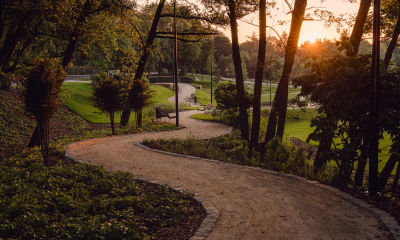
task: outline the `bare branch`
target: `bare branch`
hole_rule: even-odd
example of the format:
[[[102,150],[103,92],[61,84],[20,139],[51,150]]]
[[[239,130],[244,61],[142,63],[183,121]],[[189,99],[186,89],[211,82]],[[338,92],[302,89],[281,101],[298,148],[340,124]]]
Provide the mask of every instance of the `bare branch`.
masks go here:
[[[201,33],[191,32],[183,32],[179,33],[176,34],[180,35],[186,35],[184,36],[197,35],[195,36],[200,35],[205,36],[212,35],[216,35],[219,33],[203,33],[199,32]],[[157,32],[157,36],[159,34],[175,34],[175,32]]]
[[[197,40],[189,40],[181,38],[176,38],[180,41],[187,42],[201,42],[201,39],[203,38],[201,38]],[[156,38],[162,38],[171,39],[175,39],[175,37],[171,36],[165,36],[157,35]]]

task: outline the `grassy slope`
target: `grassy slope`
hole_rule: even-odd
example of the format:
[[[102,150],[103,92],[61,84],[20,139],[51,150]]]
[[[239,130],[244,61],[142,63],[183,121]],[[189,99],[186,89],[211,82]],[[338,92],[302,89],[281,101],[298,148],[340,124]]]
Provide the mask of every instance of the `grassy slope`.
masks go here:
[[[84,83],[64,83],[65,89],[64,94],[68,99],[64,104],[70,109],[90,122],[95,123],[110,123],[109,117],[105,114],[101,114],[100,111],[92,106],[90,98],[92,90],[90,84]],[[151,89],[155,91],[155,96],[149,100],[153,103],[169,101],[168,100],[169,97],[173,96],[173,92],[166,88],[158,86],[151,86]],[[116,123],[120,123],[120,116],[118,113],[116,116]],[[134,117],[130,117],[130,122],[134,121]]]

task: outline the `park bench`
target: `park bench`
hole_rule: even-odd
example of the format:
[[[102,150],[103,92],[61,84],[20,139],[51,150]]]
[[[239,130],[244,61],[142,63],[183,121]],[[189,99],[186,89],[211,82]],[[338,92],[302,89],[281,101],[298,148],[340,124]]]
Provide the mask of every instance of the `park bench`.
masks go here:
[[[176,118],[176,116],[170,116],[170,112],[169,114],[168,111],[164,109],[158,108],[156,108],[156,118],[157,122],[159,118],[160,119],[162,120],[163,117],[165,117],[165,122],[167,117],[170,121],[171,118]]]
[[[197,114],[198,112],[198,111],[202,111],[211,110],[212,108],[212,103],[208,103],[210,104],[206,104],[203,109],[197,109]]]
[[[190,97],[185,96],[187,97],[186,98],[193,100],[195,98],[195,94],[193,93],[192,92]]]

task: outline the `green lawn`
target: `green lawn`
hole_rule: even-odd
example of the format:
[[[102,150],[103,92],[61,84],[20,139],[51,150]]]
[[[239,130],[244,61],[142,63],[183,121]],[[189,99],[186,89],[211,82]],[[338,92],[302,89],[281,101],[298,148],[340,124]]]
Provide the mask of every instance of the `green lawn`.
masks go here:
[[[309,109],[306,113],[301,113],[297,119],[294,113],[295,110],[289,109],[288,111],[286,123],[285,128],[285,137],[291,138],[295,138],[305,142],[308,136],[314,129],[310,127],[310,121],[313,116],[317,114],[317,110],[313,109]],[[391,144],[390,138],[386,135],[380,142],[379,148],[382,150],[379,154],[379,159],[380,161],[378,166],[380,173],[388,160],[390,155],[389,152]],[[212,120],[211,115],[199,114],[190,116],[193,118],[203,120]],[[318,147],[318,142],[311,141],[310,144]],[[268,119],[269,118],[265,118],[265,121],[261,121],[267,123]],[[368,171],[368,163],[365,170]],[[392,173],[394,176],[396,167]],[[336,143],[339,143],[339,140],[335,140]]]
[[[67,107],[88,121],[92,123],[110,123],[109,117],[105,114],[101,114],[99,110],[93,107],[90,98],[92,94],[92,89],[90,84],[86,83],[64,83],[65,90],[62,94],[68,98],[64,103]],[[151,89],[155,91],[155,96],[149,100],[153,103],[160,102],[164,102],[168,101],[168,98],[174,95],[173,91],[163,87],[157,86],[151,86]],[[115,118],[117,124],[120,122],[120,116],[118,113]],[[133,114],[130,119],[130,123],[134,121]]]

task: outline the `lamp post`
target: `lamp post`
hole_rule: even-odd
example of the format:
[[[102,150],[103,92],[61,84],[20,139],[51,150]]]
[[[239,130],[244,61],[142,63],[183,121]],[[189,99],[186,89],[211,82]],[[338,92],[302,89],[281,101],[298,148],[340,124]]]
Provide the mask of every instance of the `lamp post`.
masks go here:
[[[373,17],[373,39],[372,62],[371,91],[371,103],[370,126],[370,148],[369,171],[369,195],[376,195],[378,190],[378,145],[379,145],[377,124],[376,123],[376,119],[378,115],[378,109],[377,88],[379,80],[379,74],[380,52],[380,0],[374,0]]]
[[[210,69],[211,75],[211,105],[212,103],[212,97],[213,93],[212,95],[213,90],[212,85],[213,87],[213,82],[212,78],[213,72],[213,44],[211,47],[211,71]]]
[[[174,73],[175,91],[175,96],[176,114],[176,126],[179,127],[179,113],[178,94],[178,64],[177,57],[178,59],[177,50],[177,33],[176,14],[176,0],[174,2],[174,22],[175,38],[175,42],[174,61]]]

